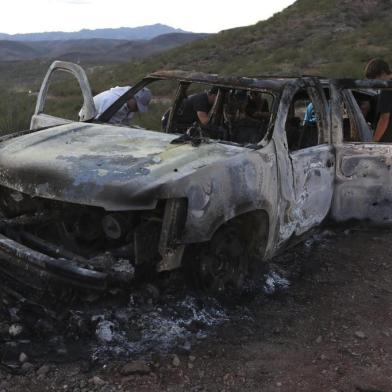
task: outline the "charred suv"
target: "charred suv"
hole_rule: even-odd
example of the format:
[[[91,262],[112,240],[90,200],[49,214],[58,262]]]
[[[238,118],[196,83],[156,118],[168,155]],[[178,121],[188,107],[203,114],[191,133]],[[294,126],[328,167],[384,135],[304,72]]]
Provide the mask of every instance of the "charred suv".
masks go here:
[[[2,137],[0,141],[0,268],[5,275],[26,285],[39,288],[54,284],[100,290],[119,285],[130,287],[132,281],[140,275],[176,269],[185,264],[196,271],[204,285],[220,290],[241,284],[251,265],[259,264],[316,227],[328,217],[337,221],[364,219],[385,223],[391,223],[392,183],[391,179],[392,145],[371,143],[371,123],[361,111],[361,98],[374,102],[375,89],[390,87],[386,82],[328,81],[310,77],[296,78],[238,78],[177,71],[164,71],[151,74],[127,91],[97,119],[91,91],[84,71],[78,65],[56,61],[49,69],[41,88],[29,130]],[[79,81],[84,101],[78,122],[45,113],[45,104],[52,75],[59,71],[69,72]],[[150,113],[159,113],[153,130],[142,128],[147,115],[142,114],[131,127],[110,124],[110,119],[127,100],[147,85],[154,94]],[[213,86],[219,89],[209,116],[209,124],[205,127],[181,124],[181,104],[187,96]],[[310,102],[314,111],[314,121],[303,121]],[[161,116],[166,113],[163,129],[159,129]]]

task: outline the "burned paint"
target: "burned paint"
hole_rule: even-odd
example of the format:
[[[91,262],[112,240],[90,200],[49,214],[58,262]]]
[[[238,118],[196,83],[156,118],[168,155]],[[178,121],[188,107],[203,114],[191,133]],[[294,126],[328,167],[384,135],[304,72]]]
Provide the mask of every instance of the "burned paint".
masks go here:
[[[80,83],[84,97],[84,120],[93,119],[92,97],[86,76],[80,68],[62,62],[52,65],[43,84],[30,131],[0,139],[0,208],[8,219],[0,222],[1,269],[15,271],[16,276],[23,280],[23,271],[35,269],[36,274],[63,282],[65,274],[60,265],[67,269],[65,283],[104,289],[112,284],[129,286],[138,269],[165,271],[180,267],[188,249],[196,249],[218,260],[223,256],[225,265],[230,257],[221,246],[234,241],[244,253],[243,259],[260,262],[271,257],[324,221],[329,214],[338,221],[356,218],[387,222],[392,221],[392,182],[391,178],[392,150],[390,146],[343,143],[343,101],[359,134],[366,135],[366,124],[360,120],[354,99],[346,89],[372,87],[381,84],[358,81],[330,81],[313,78],[244,78],[175,71],[163,71],[148,75],[122,96],[94,123],[76,123],[45,115],[42,111],[51,75],[58,68],[74,74]],[[123,103],[146,85],[157,80],[177,81],[179,85],[173,107],[177,108],[187,86],[195,82],[219,87],[220,105],[214,107],[215,124],[223,124],[225,120],[223,113],[225,101],[230,91],[268,92],[273,99],[269,122],[259,140],[239,143],[227,138],[218,141],[201,128],[185,134],[176,133],[173,116],[169,116],[168,133],[104,124]],[[306,96],[314,103],[318,115],[316,144],[289,150],[287,123],[296,96]],[[235,269],[239,282],[242,268],[240,261]],[[214,277],[213,265],[202,265]],[[97,284],[82,279],[98,278]],[[234,273],[230,265],[225,273]],[[327,103],[325,90],[331,95]]]

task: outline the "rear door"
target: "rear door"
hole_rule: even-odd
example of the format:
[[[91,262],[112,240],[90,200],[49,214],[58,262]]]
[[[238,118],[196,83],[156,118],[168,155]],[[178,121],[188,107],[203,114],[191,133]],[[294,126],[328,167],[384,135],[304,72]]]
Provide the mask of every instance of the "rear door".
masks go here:
[[[377,143],[371,141],[377,121],[375,116],[371,122],[366,118],[366,114],[360,108],[362,104],[359,98],[354,96],[358,88],[365,92],[368,91],[369,97],[374,97],[375,90],[387,87],[392,87],[392,83],[377,81],[345,81],[331,81],[333,137],[336,148],[336,181],[332,212],[332,217],[337,221],[345,221],[351,219],[367,220],[377,223],[392,224],[392,143]],[[354,139],[346,137],[347,133],[357,135]],[[368,98],[375,104],[376,100]],[[377,109],[373,107],[373,112]]]
[[[279,128],[275,133],[276,137],[277,149],[286,152],[278,157],[281,187],[281,206],[285,205],[285,211],[281,217],[279,239],[280,243],[293,236],[299,236],[322,222],[330,210],[333,194],[333,186],[335,175],[335,157],[330,135],[330,121],[328,105],[324,91],[318,79],[303,79],[302,85],[288,86],[284,92],[280,103],[279,114],[281,120],[277,122]],[[314,117],[312,122],[305,121],[305,112],[309,107],[309,103],[313,105]],[[283,135],[279,132],[283,124],[284,128]],[[286,144],[277,146],[286,138]]]

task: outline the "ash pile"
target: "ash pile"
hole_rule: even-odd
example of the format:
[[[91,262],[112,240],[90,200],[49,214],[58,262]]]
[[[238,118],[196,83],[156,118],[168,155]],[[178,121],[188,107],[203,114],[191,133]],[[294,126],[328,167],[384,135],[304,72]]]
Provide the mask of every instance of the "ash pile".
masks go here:
[[[2,369],[12,374],[27,374],[46,363],[59,363],[77,361],[84,361],[90,366],[111,359],[123,360],[143,358],[148,360],[152,355],[169,353],[173,349],[190,352],[193,346],[205,339],[212,328],[225,322],[230,319],[229,311],[215,298],[197,294],[183,287],[183,282],[173,284],[171,277],[169,282],[162,282],[156,285],[150,283],[144,284],[132,293],[109,293],[104,296],[89,293],[84,295],[64,293],[64,299],[45,293],[46,298],[30,299],[4,284],[0,291],[0,315],[1,365]]]

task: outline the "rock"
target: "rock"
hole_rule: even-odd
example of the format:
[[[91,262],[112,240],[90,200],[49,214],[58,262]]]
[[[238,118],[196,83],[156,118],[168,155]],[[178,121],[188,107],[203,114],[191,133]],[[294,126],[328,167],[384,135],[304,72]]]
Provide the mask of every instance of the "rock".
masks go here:
[[[194,367],[194,364],[190,362],[188,364],[188,368],[191,369],[195,368]]]
[[[277,382],[276,385],[277,387],[281,387],[282,385],[282,383],[281,382]]]
[[[106,384],[106,381],[105,381],[101,378],[97,376],[92,377],[89,381],[91,383],[97,386],[101,386]]]
[[[110,321],[104,320],[99,322],[96,328],[96,332],[95,332],[98,339],[102,342],[103,342],[107,343],[112,341],[114,336],[113,327],[114,329],[114,323]]]
[[[356,331],[355,333],[355,337],[356,337],[360,339],[365,339],[366,337],[365,333],[361,331]]]
[[[322,336],[318,336],[316,340],[316,343],[319,344],[322,342]]]
[[[33,371],[34,367],[34,365],[28,362],[24,362],[21,367],[22,372],[25,374],[27,374]]]
[[[13,337],[19,336],[23,331],[23,326],[19,324],[12,324],[9,328],[8,333]]]
[[[19,356],[19,362],[23,363],[27,361],[28,357],[24,352],[21,352]]]
[[[126,376],[136,374],[149,374],[151,370],[150,369],[150,368],[145,362],[141,361],[132,361],[123,366],[120,372],[123,376]]]
[[[65,347],[61,347],[57,349],[56,350],[57,354],[60,355],[67,355],[68,353],[67,349]]]
[[[265,282],[263,288],[265,294],[270,295],[274,294],[279,291],[279,292],[284,291],[288,289],[290,285],[290,283],[286,278],[282,277],[277,273],[273,271],[270,271],[269,273],[265,275]]]
[[[188,352],[189,353],[191,351],[192,347],[191,343],[188,341],[186,341],[183,346],[182,349],[183,347],[184,351]]]
[[[196,359],[196,357],[192,355],[189,356],[189,361],[192,362],[194,362]]]
[[[48,365],[43,365],[36,371],[37,375],[45,377],[50,371],[50,366]]]
[[[181,362],[179,358],[176,354],[173,355],[172,364],[173,366],[178,367],[180,366]]]

